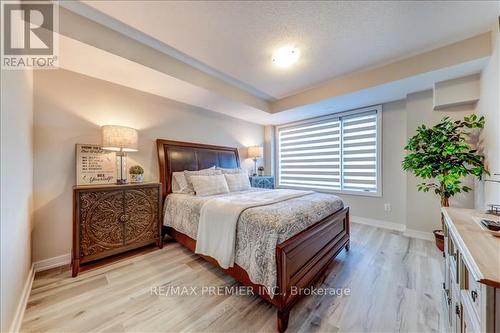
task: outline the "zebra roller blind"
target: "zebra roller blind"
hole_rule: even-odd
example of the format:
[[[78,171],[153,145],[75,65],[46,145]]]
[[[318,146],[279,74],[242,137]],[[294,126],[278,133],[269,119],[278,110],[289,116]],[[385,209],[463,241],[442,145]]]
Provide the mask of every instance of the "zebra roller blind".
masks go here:
[[[279,187],[297,188],[302,189],[307,188],[328,191],[356,192],[370,194],[380,194],[380,150],[378,146],[380,142],[380,118],[381,106],[356,110],[336,115],[318,118],[297,124],[280,126],[277,130],[278,156],[278,183]]]

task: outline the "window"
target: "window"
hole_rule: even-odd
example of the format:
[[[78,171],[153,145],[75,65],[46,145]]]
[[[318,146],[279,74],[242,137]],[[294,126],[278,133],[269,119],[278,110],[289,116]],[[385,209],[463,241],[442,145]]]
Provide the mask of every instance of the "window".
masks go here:
[[[381,195],[381,168],[380,164],[381,158],[381,106],[375,106],[341,113],[277,127],[277,164],[278,186],[282,188],[312,189],[320,191],[348,193],[366,195]]]

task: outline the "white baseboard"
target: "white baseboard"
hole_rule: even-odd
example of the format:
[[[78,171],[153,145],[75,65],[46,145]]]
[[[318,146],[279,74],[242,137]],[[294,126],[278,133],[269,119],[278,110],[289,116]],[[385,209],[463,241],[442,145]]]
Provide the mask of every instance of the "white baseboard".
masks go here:
[[[35,275],[35,273],[57,267],[69,264],[71,261],[71,254],[66,254],[60,256],[43,260],[33,263],[30,269],[23,288],[22,293],[19,298],[19,302],[16,309],[13,320],[9,328],[9,332],[19,332],[20,330],[26,308],[31,291]]]
[[[406,228],[406,225],[386,221],[367,218],[355,216],[351,216],[351,222],[387,229],[402,232],[404,236],[413,238],[426,240],[433,241],[434,237],[432,233],[415,230]]]
[[[43,260],[33,263],[28,274],[21,296],[20,296],[18,305],[16,309],[15,315],[10,327],[9,332],[19,332],[22,322],[34,279],[35,273],[57,267],[69,264],[71,261],[71,254],[67,254],[47,259]]]
[[[22,293],[19,298],[19,302],[16,309],[13,320],[9,328],[9,332],[19,332],[20,330],[28,300],[31,292],[32,286],[34,280],[35,272],[34,265],[32,265],[30,269],[23,288]]]
[[[373,226],[396,231],[404,232],[406,228],[406,226],[402,224],[391,222],[386,221],[367,218],[355,216],[351,216],[350,219],[353,222],[361,224]]]
[[[425,240],[434,241],[434,237],[433,233],[420,231],[411,229],[406,229],[403,234],[405,236],[413,238],[421,239]]]
[[[38,261],[34,263],[34,268],[35,272],[38,272],[61,266],[67,265],[71,263],[71,254],[66,254],[64,255],[63,255]]]

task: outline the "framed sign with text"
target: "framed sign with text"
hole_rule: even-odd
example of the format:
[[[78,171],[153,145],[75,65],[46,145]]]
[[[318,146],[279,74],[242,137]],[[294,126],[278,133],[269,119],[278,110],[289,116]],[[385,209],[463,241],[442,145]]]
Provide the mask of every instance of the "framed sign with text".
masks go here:
[[[116,181],[116,152],[104,150],[98,145],[86,144],[76,144],[76,180],[77,185],[108,184],[114,184]]]

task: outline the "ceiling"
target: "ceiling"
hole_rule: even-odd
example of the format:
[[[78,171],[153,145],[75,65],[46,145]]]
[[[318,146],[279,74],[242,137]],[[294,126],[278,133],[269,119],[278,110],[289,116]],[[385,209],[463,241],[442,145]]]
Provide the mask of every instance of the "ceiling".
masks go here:
[[[270,113],[224,98],[212,91],[165,74],[161,72],[93,46],[81,42],[60,34],[59,39],[59,68],[68,70],[99,79],[107,81],[137,90],[164,97],[186,104],[208,110],[212,110],[255,123],[264,124],[271,124],[273,119]]]
[[[407,78],[373,86],[367,89],[361,89],[315,103],[273,114],[234,100],[226,98],[215,92],[176,78],[139,63],[65,36],[59,35],[59,67],[71,71],[117,84],[137,90],[165,97],[182,103],[217,112],[248,121],[264,125],[276,125],[332,113],[403,99],[410,92],[416,92],[432,88],[435,82],[461,77],[479,72],[487,62],[488,58],[481,58],[461,64],[419,74]]]
[[[332,78],[384,64],[473,36],[489,30],[499,14],[500,1],[357,1],[333,2],[305,1],[299,2],[277,1],[257,2],[209,1],[183,2],[165,1],[102,1],[84,1],[87,5],[159,41],[180,52],[183,58],[200,63],[220,77],[261,98],[271,101],[285,97],[315,86]],[[272,66],[271,57],[273,50],[286,44],[292,44],[300,48],[301,58],[295,66],[286,70]]]

